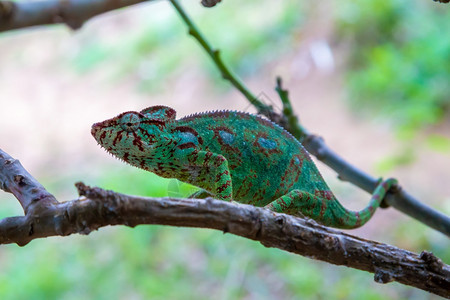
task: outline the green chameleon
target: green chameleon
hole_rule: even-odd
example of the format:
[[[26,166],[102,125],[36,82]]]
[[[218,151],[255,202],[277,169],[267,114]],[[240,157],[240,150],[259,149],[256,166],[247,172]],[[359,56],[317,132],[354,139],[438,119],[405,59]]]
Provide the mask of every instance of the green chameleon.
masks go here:
[[[379,183],[368,206],[357,212],[349,211],[340,204],[332,193],[305,149],[293,136],[281,127],[272,122],[255,115],[234,111],[222,111],[199,113],[176,120],[176,113],[174,109],[164,106],[153,106],[138,112],[125,112],[113,118],[93,125],[91,133],[100,145],[115,156],[132,165],[149,171],[166,178],[175,178],[204,189],[195,193],[191,197],[209,196],[228,201],[232,200],[257,206],[263,206],[273,211],[307,216],[325,225],[341,228],[357,228],[369,220],[391,187],[397,183],[394,178]]]

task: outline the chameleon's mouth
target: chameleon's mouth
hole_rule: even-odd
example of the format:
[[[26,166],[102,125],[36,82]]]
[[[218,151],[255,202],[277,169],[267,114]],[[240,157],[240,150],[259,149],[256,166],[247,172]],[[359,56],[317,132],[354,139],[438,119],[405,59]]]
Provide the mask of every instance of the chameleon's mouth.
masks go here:
[[[98,135],[103,133],[107,128],[112,127],[117,124],[115,124],[113,119],[109,119],[101,122],[94,123],[91,128],[91,132],[92,136],[96,139],[99,137]]]
[[[98,143],[103,147],[104,147],[103,143],[103,139],[106,138],[107,133],[105,125],[108,125],[104,123],[107,121],[102,121],[104,122],[99,122],[92,125],[91,130],[91,134]]]
[[[101,127],[101,125],[100,125],[101,123],[96,123],[92,125],[91,130],[91,135],[94,137],[96,137],[96,134]]]

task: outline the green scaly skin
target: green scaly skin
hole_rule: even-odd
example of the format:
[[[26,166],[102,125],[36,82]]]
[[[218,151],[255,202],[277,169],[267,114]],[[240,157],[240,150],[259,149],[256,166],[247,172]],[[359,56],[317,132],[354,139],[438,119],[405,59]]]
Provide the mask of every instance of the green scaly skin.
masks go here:
[[[360,227],[369,220],[391,186],[397,184],[394,178],[379,183],[367,207],[357,212],[347,210],[337,200],[325,182],[306,150],[294,137],[281,127],[256,115],[233,111],[223,111],[199,113],[176,120],[176,112],[171,108],[163,106],[153,106],[138,112],[125,112],[116,117],[93,125],[91,133],[99,144],[115,156],[132,165],[149,171],[166,178],[175,178],[207,190],[198,192],[191,196],[208,195],[227,201],[233,200],[257,206],[262,206],[277,212],[307,216],[325,225],[347,229]]]

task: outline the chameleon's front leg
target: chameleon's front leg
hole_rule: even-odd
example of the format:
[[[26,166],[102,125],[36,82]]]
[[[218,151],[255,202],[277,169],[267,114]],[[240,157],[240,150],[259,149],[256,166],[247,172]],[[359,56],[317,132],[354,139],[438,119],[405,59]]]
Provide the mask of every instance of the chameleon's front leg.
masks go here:
[[[232,182],[227,160],[224,156],[208,151],[194,150],[188,157],[188,162],[189,166],[196,167],[207,168],[208,172],[205,174],[210,178],[198,178],[195,180],[199,181],[203,180],[208,182],[212,185],[207,188],[209,192],[219,199],[228,201],[232,201]],[[194,185],[199,185],[199,182],[193,182]],[[197,195],[196,191],[193,195]]]

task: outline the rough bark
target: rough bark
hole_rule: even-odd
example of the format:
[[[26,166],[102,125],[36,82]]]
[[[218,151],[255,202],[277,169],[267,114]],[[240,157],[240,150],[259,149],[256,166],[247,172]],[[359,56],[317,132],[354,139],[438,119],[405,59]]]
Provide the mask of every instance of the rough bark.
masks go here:
[[[42,0],[40,1],[23,1],[19,2],[5,1],[0,1],[0,32],[4,31],[41,25],[60,24],[65,24],[70,28],[75,30],[81,28],[86,21],[97,15],[101,14],[124,7],[144,2],[148,2],[153,0],[59,0]]]

